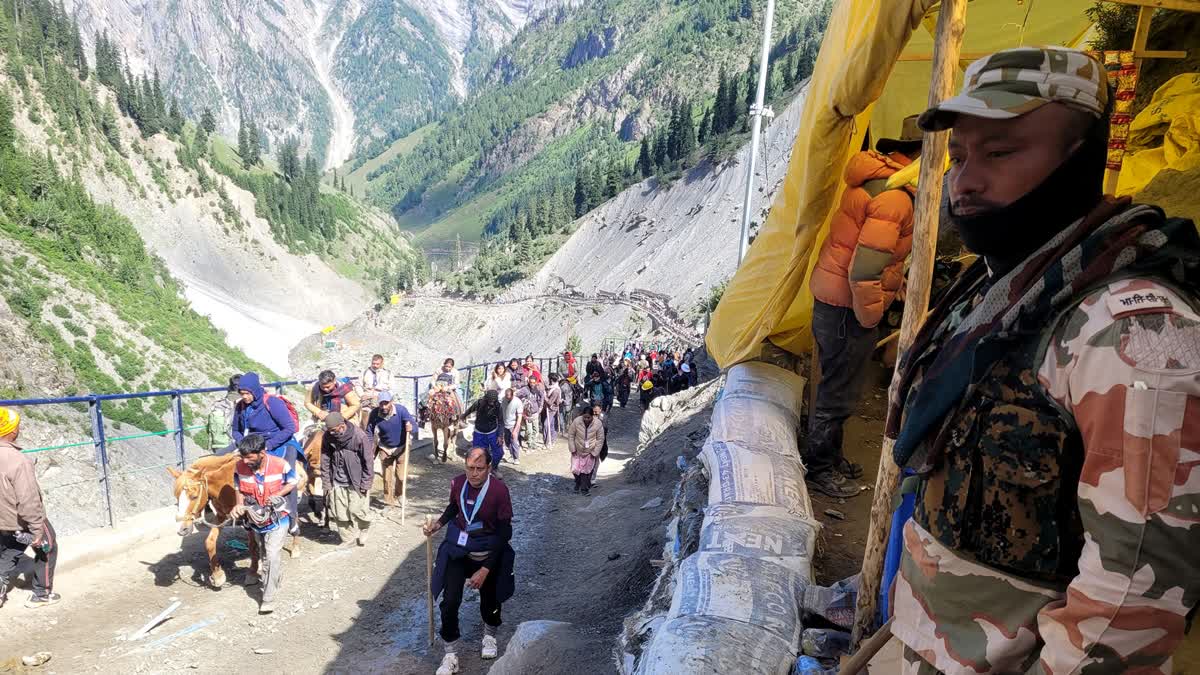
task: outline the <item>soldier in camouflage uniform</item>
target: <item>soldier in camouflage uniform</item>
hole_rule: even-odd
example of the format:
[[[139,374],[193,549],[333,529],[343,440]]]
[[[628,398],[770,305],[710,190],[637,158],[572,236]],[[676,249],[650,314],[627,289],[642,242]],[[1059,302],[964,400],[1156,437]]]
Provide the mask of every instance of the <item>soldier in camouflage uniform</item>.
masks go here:
[[[1167,672],[1200,595],[1200,316],[1200,238],[1192,221],[1167,218],[1159,209],[1102,196],[1108,92],[1104,72],[1095,60],[1074,50],[1021,48],[987,56],[967,68],[963,92],[922,114],[924,130],[953,129],[942,217],[980,257],[936,308],[897,370],[888,428],[898,464],[915,471],[916,511],[904,530],[904,552],[893,590],[894,635],[905,644],[906,673],[1090,673]]]

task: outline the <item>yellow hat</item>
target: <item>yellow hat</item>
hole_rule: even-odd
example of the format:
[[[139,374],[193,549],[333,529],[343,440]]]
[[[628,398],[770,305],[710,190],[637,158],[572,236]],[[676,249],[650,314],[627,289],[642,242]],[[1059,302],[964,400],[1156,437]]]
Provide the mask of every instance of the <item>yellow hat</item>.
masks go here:
[[[0,407],[0,437],[6,436],[14,431],[19,427],[21,416],[14,410],[7,408]]]
[[[641,388],[646,391],[653,389],[653,383],[649,380],[647,380],[642,382]]]

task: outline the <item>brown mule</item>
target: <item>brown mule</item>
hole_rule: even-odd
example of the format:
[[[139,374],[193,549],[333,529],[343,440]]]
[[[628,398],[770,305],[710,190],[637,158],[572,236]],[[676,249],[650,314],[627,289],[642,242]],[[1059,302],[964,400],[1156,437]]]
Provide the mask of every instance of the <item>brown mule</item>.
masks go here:
[[[204,542],[209,562],[209,584],[215,588],[221,587],[226,581],[225,572],[221,567],[218,551],[220,531],[222,527],[231,523],[230,513],[238,502],[237,491],[234,482],[234,472],[239,456],[235,453],[224,455],[202,457],[184,472],[169,466],[166,471],[174,478],[174,494],[178,504],[178,510],[175,519],[181,524],[178,533],[182,538],[194,532],[196,520],[211,528]],[[250,574],[257,576],[260,556],[255,538],[248,536],[248,548],[251,559]],[[307,490],[308,477],[301,463],[297,463],[298,489]],[[299,555],[298,534],[292,536],[292,558]],[[206,514],[210,510],[214,515],[211,521]]]
[[[430,393],[428,404],[429,408],[429,420],[433,441],[433,452],[435,459],[439,453],[438,439],[440,430],[442,438],[441,461],[447,461],[449,453],[454,446],[454,439],[457,433],[458,417],[458,398],[452,391],[444,390],[436,390]]]

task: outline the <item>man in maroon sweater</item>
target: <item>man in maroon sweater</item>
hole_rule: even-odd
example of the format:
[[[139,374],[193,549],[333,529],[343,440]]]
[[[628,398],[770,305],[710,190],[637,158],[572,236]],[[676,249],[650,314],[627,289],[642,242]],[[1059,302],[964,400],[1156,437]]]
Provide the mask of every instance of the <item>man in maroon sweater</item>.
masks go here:
[[[445,654],[437,673],[441,675],[451,675],[459,671],[457,643],[460,636],[458,612],[462,601],[464,586],[479,590],[481,615],[484,623],[481,656],[485,659],[497,658],[498,650],[495,634],[501,623],[501,604],[512,596],[514,588],[513,565],[514,553],[509,543],[512,535],[512,504],[507,486],[498,478],[491,475],[490,455],[484,448],[474,447],[467,454],[466,472],[452,479],[448,504],[441,518],[423,528],[427,537],[445,526],[448,533],[439,548],[432,583],[434,597],[442,594],[440,635],[445,646]]]

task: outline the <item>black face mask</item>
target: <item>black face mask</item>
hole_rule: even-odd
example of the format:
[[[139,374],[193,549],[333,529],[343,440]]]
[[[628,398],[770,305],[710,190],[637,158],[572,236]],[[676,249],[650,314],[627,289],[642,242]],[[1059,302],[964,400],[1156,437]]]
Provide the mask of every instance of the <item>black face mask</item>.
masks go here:
[[[956,215],[950,205],[948,171],[944,179],[941,207],[941,223],[955,227],[967,249],[985,257],[994,273],[1001,274],[1013,268],[1064,229],[1087,214],[1100,201],[1107,151],[1107,120],[1101,119],[1094,125],[1080,146],[1035,188],[1007,206],[966,216]]]

